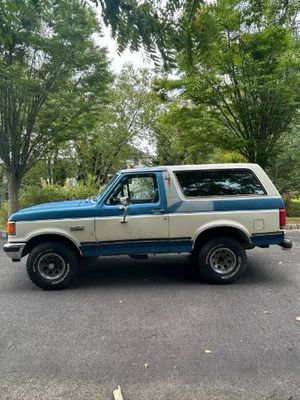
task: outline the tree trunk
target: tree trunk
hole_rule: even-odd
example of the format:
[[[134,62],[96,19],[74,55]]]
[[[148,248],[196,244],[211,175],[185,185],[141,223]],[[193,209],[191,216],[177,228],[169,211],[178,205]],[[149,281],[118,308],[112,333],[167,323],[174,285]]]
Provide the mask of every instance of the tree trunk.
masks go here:
[[[19,192],[21,184],[21,179],[17,175],[12,173],[8,175],[9,185],[8,183],[9,199],[9,215],[10,215],[15,212],[19,209]]]
[[[258,142],[257,149],[258,147],[256,158],[256,163],[260,165],[263,169],[266,169],[271,163],[272,165],[272,161],[275,160],[275,153],[269,150],[268,152],[266,149],[266,145],[262,144],[260,145]]]
[[[265,146],[260,143],[262,142],[256,142],[256,140],[253,144],[253,142],[248,144],[247,145],[245,149],[245,154],[242,154],[247,157],[247,162],[251,163],[255,163],[258,164],[264,169],[269,165],[270,161],[273,157],[273,154],[265,151]]]

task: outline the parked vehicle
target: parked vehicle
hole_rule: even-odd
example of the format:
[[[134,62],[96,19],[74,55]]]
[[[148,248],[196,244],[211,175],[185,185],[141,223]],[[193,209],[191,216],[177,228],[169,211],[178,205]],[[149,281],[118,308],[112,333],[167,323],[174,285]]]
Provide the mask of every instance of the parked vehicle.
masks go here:
[[[7,228],[8,240],[3,249],[14,262],[27,255],[27,271],[30,278],[35,284],[44,289],[60,289],[68,286],[76,274],[79,259],[84,258],[127,254],[134,257],[151,254],[172,253],[191,253],[194,257],[199,270],[206,279],[216,282],[232,282],[244,273],[247,267],[245,250],[272,245],[278,245],[284,248],[292,248],[292,242],[285,238],[286,213],[283,200],[267,175],[257,164],[211,164],[207,165],[195,165],[140,168],[120,171],[110,183],[93,199],[44,204],[21,210],[10,216]]]

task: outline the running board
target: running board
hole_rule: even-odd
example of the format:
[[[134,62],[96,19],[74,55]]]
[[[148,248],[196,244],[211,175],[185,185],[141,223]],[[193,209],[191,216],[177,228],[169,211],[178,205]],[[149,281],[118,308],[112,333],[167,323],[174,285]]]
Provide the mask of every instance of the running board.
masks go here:
[[[130,258],[137,259],[148,259],[148,255],[146,254],[140,254],[138,255],[129,255]]]

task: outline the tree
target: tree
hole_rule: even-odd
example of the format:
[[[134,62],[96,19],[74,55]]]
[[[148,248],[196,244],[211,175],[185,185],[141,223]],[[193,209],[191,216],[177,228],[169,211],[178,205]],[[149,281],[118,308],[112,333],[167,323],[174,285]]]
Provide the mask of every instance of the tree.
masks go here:
[[[74,144],[76,150],[78,167],[78,179],[86,184],[92,178],[93,182],[99,186],[107,182],[109,175],[114,173],[118,170],[127,167],[127,161],[138,158],[139,151],[129,143],[129,134],[122,122],[118,120],[113,112],[106,110],[101,113],[101,119],[92,132],[81,139]]]
[[[207,121],[203,112],[200,107],[190,107],[187,102],[183,102],[182,99],[170,103],[169,107],[159,119],[156,125],[157,153],[157,163],[166,165],[179,164],[204,163],[209,162],[212,158],[215,149],[214,136],[209,128],[207,129]]]
[[[203,163],[234,162],[241,162],[246,160],[243,157],[233,150],[232,139],[225,128],[220,125],[202,104],[195,106],[191,100],[185,86],[186,83],[184,79],[176,78],[178,79],[156,79],[154,89],[158,94],[162,103],[161,108],[163,111],[154,125],[157,153],[155,162],[159,164],[180,164]]]
[[[191,65],[181,62],[185,69],[187,80],[187,89],[195,105],[205,105],[208,113],[237,140],[235,148],[249,161],[258,163],[265,167],[272,162],[280,150],[279,144],[298,117],[300,72],[299,43],[295,36],[297,19],[296,2],[285,2],[270,0],[263,2],[232,0],[220,0],[216,3],[211,3],[195,10],[193,21],[190,25],[192,56]]]
[[[66,140],[72,136],[79,119],[96,110],[106,97],[106,88],[110,79],[105,51],[96,47],[91,36],[100,29],[95,16],[89,7],[79,0],[62,0],[58,2],[54,0],[17,0],[13,2],[1,2],[2,17],[7,22],[0,27],[0,66],[0,159],[6,171],[9,183],[9,197],[10,213],[18,209],[18,194],[23,177],[45,153],[48,147]]]
[[[160,113],[159,106],[160,103],[157,94],[151,91],[154,77],[149,70],[135,70],[132,65],[127,65],[123,69],[111,87],[108,104],[95,116],[95,127],[89,132],[84,132],[80,140],[75,145],[79,162],[79,175],[83,180],[87,180],[88,175],[93,176],[94,180],[100,185],[104,183],[107,179],[108,174],[125,167],[130,160],[140,159],[145,157],[145,153],[140,149],[144,147],[149,147],[149,142],[153,141],[153,127],[157,118]]]
[[[159,0],[146,1],[132,0],[118,0],[114,1],[108,0],[92,0],[95,4],[100,6],[103,20],[105,24],[111,26],[112,35],[117,41],[119,45],[119,51],[121,52],[127,47],[134,51],[139,50],[142,46],[158,67],[162,63],[164,68],[167,70],[175,66],[175,56],[174,47],[177,30],[177,14],[182,9],[183,5],[182,0],[167,0],[163,2]],[[194,3],[196,0],[186,0],[186,3]]]
[[[219,130],[227,130],[227,139],[232,135],[231,146],[240,152],[242,157],[266,166],[275,158],[279,148],[278,143],[288,132],[297,116],[299,77],[299,46],[298,42],[299,2],[295,0],[284,2],[277,0],[268,0],[263,2],[234,0],[220,0],[216,2],[208,2],[197,0],[174,1],[170,0],[165,2],[128,0],[112,2],[108,0],[94,1],[100,4],[104,21],[111,26],[114,37],[118,40],[120,52],[127,46],[134,50],[144,46],[151,57],[162,47],[165,51],[160,51],[166,69],[174,65],[174,54],[179,53],[177,60],[182,70],[186,71],[189,93],[195,104],[202,109],[204,104],[207,111],[219,125]]]
[[[273,165],[268,169],[268,173],[271,177],[279,191],[283,194],[287,194],[292,197],[299,197],[300,191],[300,143],[299,126],[295,125],[292,129],[290,133],[281,143],[281,147],[282,151],[276,159]]]

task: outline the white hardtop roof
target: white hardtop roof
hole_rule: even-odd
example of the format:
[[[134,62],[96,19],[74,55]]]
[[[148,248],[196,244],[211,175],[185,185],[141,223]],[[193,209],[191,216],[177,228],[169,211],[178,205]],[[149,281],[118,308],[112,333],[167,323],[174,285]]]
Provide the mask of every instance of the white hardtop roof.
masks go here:
[[[145,172],[168,171],[175,171],[194,170],[217,169],[239,169],[244,168],[256,170],[260,168],[258,164],[246,163],[223,163],[221,164],[201,164],[179,165],[160,166],[148,167],[139,167],[128,169],[121,170],[120,173],[130,173]]]

